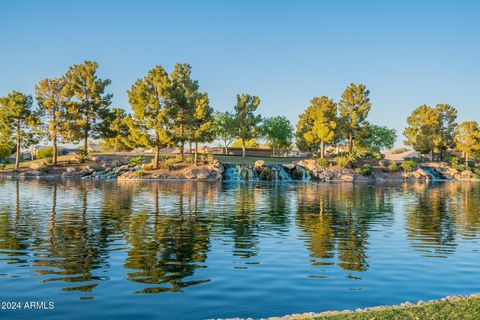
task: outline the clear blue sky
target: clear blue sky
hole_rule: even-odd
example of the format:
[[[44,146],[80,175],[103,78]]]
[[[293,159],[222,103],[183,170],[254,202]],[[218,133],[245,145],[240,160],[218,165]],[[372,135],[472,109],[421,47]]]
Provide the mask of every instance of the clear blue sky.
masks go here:
[[[176,62],[187,62],[192,65],[194,78],[198,79],[202,90],[208,92],[212,106],[219,110],[232,109],[236,93],[251,93],[259,96],[262,101],[259,112],[265,115],[285,115],[294,123],[313,96],[327,95],[338,100],[344,88],[351,82],[362,82],[370,89],[373,107],[369,118],[371,122],[396,128],[400,136],[397,145],[402,143],[406,118],[415,107],[422,104],[450,103],[458,108],[460,120],[480,120],[480,103],[477,97],[480,89],[480,1],[352,1],[259,1],[247,0],[227,1],[41,1],[1,0],[0,5],[0,96],[16,89],[33,95],[33,85],[43,78],[60,76],[71,65],[89,59],[98,61],[100,76],[112,79],[110,92],[114,94],[113,106],[129,108],[126,91],[136,79],[143,76],[153,65],[160,64],[170,71]]]

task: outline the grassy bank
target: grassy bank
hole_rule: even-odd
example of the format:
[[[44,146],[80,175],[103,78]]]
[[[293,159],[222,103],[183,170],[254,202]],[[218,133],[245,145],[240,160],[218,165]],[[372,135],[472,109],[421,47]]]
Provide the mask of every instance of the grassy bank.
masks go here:
[[[473,295],[468,297],[452,297],[425,303],[411,304],[406,304],[398,306],[369,308],[358,312],[347,312],[325,313],[314,316],[299,316],[285,317],[292,319],[347,320],[368,320],[406,319],[455,320],[459,319],[466,320],[473,320],[480,319],[480,295]]]

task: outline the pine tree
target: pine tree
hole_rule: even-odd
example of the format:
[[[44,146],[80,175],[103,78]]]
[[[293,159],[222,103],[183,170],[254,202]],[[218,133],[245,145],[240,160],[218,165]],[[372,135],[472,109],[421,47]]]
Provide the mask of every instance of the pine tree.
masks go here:
[[[365,127],[369,125],[366,119],[371,108],[372,107],[369,96],[370,92],[367,90],[365,85],[361,84],[356,85],[352,83],[346,88],[341,97],[339,104],[339,109],[342,125],[349,142],[349,152],[352,152],[353,148],[353,142],[356,135]]]
[[[133,117],[127,117],[125,121],[129,128],[130,134],[126,142],[131,147],[139,147],[154,148],[154,167],[158,169],[159,161],[159,149],[173,144],[172,125],[170,119],[171,95],[172,83],[166,71],[160,66],[156,66],[150,70],[144,78],[136,81],[128,92],[129,102],[133,111]]]
[[[32,107],[32,97],[28,95],[15,91],[14,91],[0,99],[0,136],[6,139],[13,139],[10,141],[6,141],[5,144],[10,145],[14,143],[16,147],[16,155],[15,170],[18,170],[21,158],[21,149],[28,147],[37,141],[35,129],[38,124],[38,114]]]
[[[112,94],[105,94],[105,89],[111,82],[109,79],[103,80],[99,78],[96,73],[98,68],[98,63],[90,61],[86,61],[83,63],[70,67],[65,77],[74,99],[70,105],[68,112],[72,119],[67,125],[67,129],[70,133],[70,140],[73,142],[83,140],[83,149],[87,152],[89,138],[99,138],[103,136],[102,128],[107,126],[101,122],[107,120],[109,112],[109,107],[112,98]]]

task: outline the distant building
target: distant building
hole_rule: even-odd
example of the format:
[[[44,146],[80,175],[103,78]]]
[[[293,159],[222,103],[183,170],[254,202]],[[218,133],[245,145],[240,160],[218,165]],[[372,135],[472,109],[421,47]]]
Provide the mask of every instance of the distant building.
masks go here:
[[[411,159],[420,158],[421,158],[421,155],[417,152],[413,150],[409,150],[399,153],[394,153],[390,151],[385,152],[384,155],[385,160],[394,161],[403,161]]]

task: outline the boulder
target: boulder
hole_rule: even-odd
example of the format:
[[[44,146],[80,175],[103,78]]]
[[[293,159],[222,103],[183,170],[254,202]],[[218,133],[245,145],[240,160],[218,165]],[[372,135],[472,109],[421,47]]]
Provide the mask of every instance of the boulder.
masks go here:
[[[39,171],[46,170],[47,166],[47,164],[45,162],[41,161],[39,162],[32,162],[29,166],[29,168],[35,171]]]
[[[189,169],[185,171],[184,176],[185,179],[195,179],[197,178],[197,174],[191,169]]]
[[[68,167],[64,170],[68,173],[72,173],[77,171],[78,170],[74,167]]]
[[[265,161],[263,160],[257,160],[254,164],[254,169],[258,171],[262,170],[262,169],[265,165]]]
[[[197,180],[206,180],[211,178],[208,172],[200,172],[196,177]]]
[[[418,170],[412,173],[412,174],[415,179],[421,179],[425,177],[426,176],[422,175]]]
[[[416,170],[415,173],[419,174],[421,176],[425,177],[429,177],[428,173],[424,170],[420,168]]]
[[[353,182],[354,180],[354,176],[351,174],[343,174],[340,178],[341,181],[346,182]]]
[[[283,167],[288,170],[294,170],[296,166],[295,164],[283,164]]]
[[[472,175],[472,171],[470,170],[465,170],[460,174],[463,176],[470,176]]]

